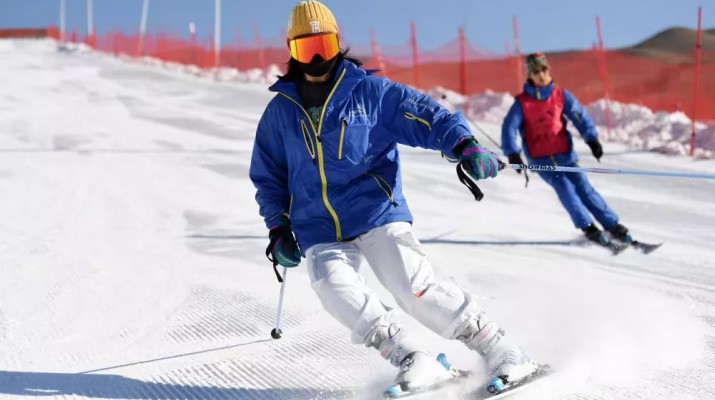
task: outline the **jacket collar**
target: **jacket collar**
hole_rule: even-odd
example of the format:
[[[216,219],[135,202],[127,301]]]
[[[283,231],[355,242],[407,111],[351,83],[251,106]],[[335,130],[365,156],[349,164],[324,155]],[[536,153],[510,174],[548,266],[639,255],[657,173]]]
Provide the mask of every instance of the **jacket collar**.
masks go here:
[[[531,80],[526,80],[528,81],[524,84],[523,91],[532,97],[538,100],[545,100],[549,98],[553,92],[555,86],[555,82],[553,81],[548,85],[544,87],[538,87],[533,84]]]
[[[334,84],[345,70],[345,73],[339,87],[337,89],[335,95],[339,95],[347,91],[351,91],[364,77],[370,73],[359,67],[347,60],[343,59],[340,65],[335,71],[332,78]],[[300,97],[297,82],[293,81],[285,81],[279,80],[269,87],[269,90],[273,92],[280,92],[296,100],[300,101]]]

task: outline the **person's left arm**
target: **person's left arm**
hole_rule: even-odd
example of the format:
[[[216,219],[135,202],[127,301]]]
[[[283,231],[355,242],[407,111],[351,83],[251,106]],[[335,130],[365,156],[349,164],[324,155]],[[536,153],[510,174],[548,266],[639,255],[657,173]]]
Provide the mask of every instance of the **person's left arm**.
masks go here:
[[[566,90],[564,90],[564,112],[571,121],[582,136],[587,141],[599,139],[595,124],[585,109],[576,98],[573,94]]]
[[[574,125],[589,146],[595,158],[600,161],[603,154],[603,150],[598,138],[598,133],[595,124],[585,109],[572,93],[564,89],[564,112]]]
[[[457,156],[453,151],[457,144],[469,137],[473,136],[465,119],[459,111],[452,113],[430,97],[406,86],[401,84],[385,80],[383,84],[383,92],[380,100],[381,120],[385,128],[396,142],[414,147],[419,147],[441,151],[446,158],[456,162]]]
[[[468,163],[467,170],[472,178],[478,180],[497,176],[499,161],[496,155],[478,143],[469,129],[468,124],[461,112],[452,113],[428,96],[404,85],[385,80],[382,95],[380,101],[381,118],[385,128],[397,143],[441,151],[444,157],[453,162],[464,161]]]

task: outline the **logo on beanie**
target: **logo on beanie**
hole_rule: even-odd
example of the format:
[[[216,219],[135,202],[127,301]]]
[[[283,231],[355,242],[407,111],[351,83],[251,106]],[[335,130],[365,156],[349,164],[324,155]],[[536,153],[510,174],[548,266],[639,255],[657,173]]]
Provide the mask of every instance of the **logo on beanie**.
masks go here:
[[[310,21],[310,22],[312,33],[320,33],[320,21]]]

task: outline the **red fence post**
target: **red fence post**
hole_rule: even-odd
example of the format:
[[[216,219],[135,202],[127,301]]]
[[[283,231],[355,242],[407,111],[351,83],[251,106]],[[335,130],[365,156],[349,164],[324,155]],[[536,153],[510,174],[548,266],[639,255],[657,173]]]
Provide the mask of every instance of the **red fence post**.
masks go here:
[[[467,64],[466,55],[466,40],[463,27],[459,27],[459,39],[460,61],[460,91],[463,95],[467,96],[467,85],[466,62]]]
[[[374,57],[378,67],[383,75],[383,76],[387,77],[387,69],[383,59],[381,51],[377,42],[375,38],[374,32],[371,28],[370,34],[371,46]]]
[[[262,69],[260,70],[265,70],[267,66],[265,64],[266,57],[265,52],[265,48],[260,31],[257,24],[253,23],[254,31],[254,40],[256,47],[258,51],[258,63],[257,68]]]
[[[418,54],[418,48],[416,32],[416,26],[413,20],[411,23],[411,42],[412,50],[414,82],[414,86],[418,88],[420,87],[419,59]]]
[[[215,0],[214,9],[215,13],[214,18],[214,39],[213,48],[214,52],[213,67],[215,68],[219,68],[221,63],[221,16],[222,18],[221,9],[221,0]]]
[[[144,54],[144,43],[146,32],[148,14],[149,0],[144,0],[143,2],[140,23],[140,28],[138,41],[137,52],[137,57],[142,57]]]
[[[607,137],[611,139],[611,123],[610,100],[610,91],[606,61],[600,19],[600,17],[596,16],[597,33],[598,35],[599,62],[604,89],[606,110],[605,111],[606,119]]]
[[[514,39],[515,51],[516,69],[517,85],[517,89],[516,93],[522,92],[521,91],[524,80],[523,73],[523,68],[521,60],[520,47],[519,31],[518,26],[518,21],[516,16],[513,16],[513,25]]]
[[[60,35],[59,28],[53,25],[51,25],[47,30],[47,37],[53,39],[58,40],[60,39]]]
[[[701,36],[702,30],[702,7],[698,7],[698,26],[695,50],[695,58],[694,95],[691,136],[690,145],[690,156],[694,155],[696,128],[696,122],[699,96],[698,95],[701,56],[702,40]]]
[[[94,27],[94,17],[93,4],[93,0],[87,0],[87,32],[86,43],[89,47],[94,48],[96,47],[96,37]]]

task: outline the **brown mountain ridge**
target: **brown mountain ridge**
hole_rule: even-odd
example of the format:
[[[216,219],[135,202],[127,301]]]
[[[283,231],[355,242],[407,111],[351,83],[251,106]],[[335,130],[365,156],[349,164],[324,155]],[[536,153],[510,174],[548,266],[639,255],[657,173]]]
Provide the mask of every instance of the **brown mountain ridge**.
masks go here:
[[[692,54],[695,48],[697,31],[693,29],[680,27],[674,27],[659,32],[643,41],[632,46],[627,47],[619,50],[640,55],[657,57],[662,58],[668,58],[685,54]],[[715,54],[715,28],[702,31],[702,51]]]

